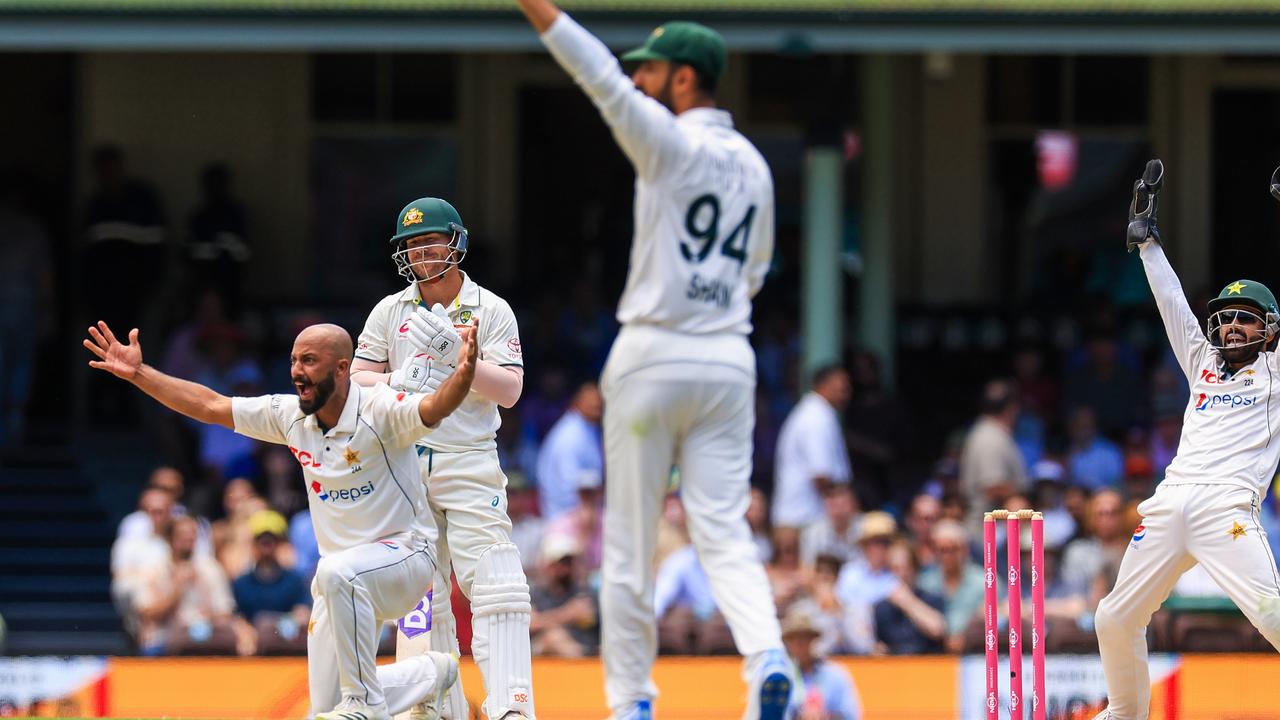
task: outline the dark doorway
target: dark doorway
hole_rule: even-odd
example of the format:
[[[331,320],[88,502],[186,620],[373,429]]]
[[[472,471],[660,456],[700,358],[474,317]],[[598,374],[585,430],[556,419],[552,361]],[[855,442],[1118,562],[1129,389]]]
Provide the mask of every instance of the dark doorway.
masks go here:
[[[1213,292],[1231,280],[1240,277],[1252,277],[1274,288],[1277,278],[1274,269],[1280,261],[1280,205],[1270,197],[1268,190],[1270,176],[1280,159],[1280,138],[1274,130],[1280,115],[1280,90],[1221,90],[1215,93],[1213,104],[1212,237],[1207,239],[1211,247]]]

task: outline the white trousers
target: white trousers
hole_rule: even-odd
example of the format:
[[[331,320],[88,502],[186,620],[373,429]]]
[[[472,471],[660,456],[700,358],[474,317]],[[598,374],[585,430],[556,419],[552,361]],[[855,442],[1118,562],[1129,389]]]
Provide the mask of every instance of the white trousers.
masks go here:
[[[432,627],[430,634],[410,639],[397,634],[397,658],[415,655],[429,649],[457,653],[456,624],[449,601],[451,593],[450,569],[456,575],[461,590],[472,602],[473,613],[477,611],[472,591],[481,557],[496,546],[511,544],[512,525],[507,513],[506,478],[500,467],[495,450],[452,453],[428,452],[420,457],[421,476],[426,485],[431,508],[438,531],[437,550],[439,569],[433,582]],[[475,634],[484,634],[478,620],[473,620],[473,651],[486,685],[485,711],[498,718],[510,709],[532,717],[531,664],[529,660],[527,621],[525,632],[507,631],[495,640],[495,650],[503,661],[501,669],[490,666],[489,655],[477,651]],[[455,720],[463,720],[467,713],[467,704],[461,681],[451,688],[442,716]],[[512,702],[512,688],[519,690],[524,702]],[[525,583],[522,572],[519,583]]]
[[[378,642],[382,621],[398,618],[412,610],[431,581],[435,568],[427,539],[406,534],[375,543],[357,546],[320,559],[312,585],[313,607],[308,633],[308,672],[312,714],[331,710],[345,697],[355,697],[372,706],[386,702],[391,713],[403,711],[426,698],[435,687],[436,675],[433,664],[421,656],[381,667],[375,666]]]
[[[658,694],[650,674],[658,647],[653,603],[656,530],[672,466],[680,469],[681,494],[691,538],[739,652],[745,656],[783,647],[773,597],[745,518],[749,498],[754,420],[754,380],[736,370],[717,372],[694,366],[681,369],[668,364],[626,371],[613,370],[613,357],[602,382],[605,400],[606,494],[601,598],[602,620],[602,653],[605,665],[607,700],[614,713]]]
[[[1146,630],[1151,617],[1169,595],[1179,577],[1198,563],[1272,645],[1280,649],[1280,578],[1258,515],[1259,494],[1243,488],[1218,485],[1163,485],[1137,508],[1143,519],[1123,557],[1114,589],[1102,600],[1096,612],[1095,627],[1108,688],[1109,709],[1116,720],[1145,720],[1149,715],[1150,691]]]

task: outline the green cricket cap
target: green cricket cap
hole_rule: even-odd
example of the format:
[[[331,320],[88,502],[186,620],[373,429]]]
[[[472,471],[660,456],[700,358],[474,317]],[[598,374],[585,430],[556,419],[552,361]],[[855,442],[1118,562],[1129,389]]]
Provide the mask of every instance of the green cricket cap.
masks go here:
[[[462,220],[457,210],[447,201],[437,198],[425,197],[412,201],[400,211],[391,241],[395,243],[415,237],[435,232],[451,235],[458,229],[463,229]]]
[[[1208,306],[1211,313],[1233,305],[1245,305],[1253,307],[1264,313],[1273,313],[1280,314],[1280,308],[1273,293],[1262,283],[1246,279],[1240,279],[1229,284],[1223,288],[1217,297],[1209,301]]]
[[[683,21],[673,21],[656,28],[641,46],[622,55],[623,61],[638,61],[657,60],[690,65],[713,80],[718,80],[723,72],[726,62],[726,47],[724,39],[718,32],[698,23]]]

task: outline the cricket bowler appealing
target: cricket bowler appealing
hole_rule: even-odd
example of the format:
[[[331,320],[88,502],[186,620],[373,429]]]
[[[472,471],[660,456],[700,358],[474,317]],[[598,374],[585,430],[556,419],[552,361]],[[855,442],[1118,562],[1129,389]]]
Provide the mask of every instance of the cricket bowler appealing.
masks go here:
[[[99,359],[88,364],[131,383],[172,410],[203,423],[220,425],[264,442],[287,445],[303,469],[310,512],[321,557],[311,586],[314,602],[307,646],[311,712],[317,720],[385,720],[417,703],[434,710],[457,677],[457,661],[446,653],[428,652],[387,665],[375,666],[380,624],[412,610],[435,572],[426,495],[417,479],[417,455],[413,445],[463,402],[473,381],[476,350],[474,329],[465,330],[457,348],[458,370],[432,396],[397,392],[386,387],[362,388],[349,380],[353,344],[346,330],[334,325],[312,325],[297,336],[290,356],[291,378],[298,394],[227,398],[204,386],[168,376],[143,363],[137,328],[131,331],[128,344],[119,343],[105,322],[97,323],[83,344]]]
[[[1280,647],[1280,593],[1276,565],[1257,515],[1280,458],[1280,363],[1275,352],[1280,313],[1275,297],[1264,284],[1243,278],[1227,285],[1209,304],[1210,315],[1203,332],[1162,249],[1155,222],[1156,196],[1163,179],[1163,164],[1153,159],[1136,187],[1128,234],[1128,247],[1138,249],[1173,351],[1192,388],[1177,453],[1153,496],[1137,507],[1143,519],[1122,560],[1114,589],[1101,602],[1096,613],[1096,629],[1110,703],[1098,719],[1137,720],[1148,718],[1150,698],[1146,626],[1182,574],[1199,563],[1273,646]]]
[[[725,42],[717,32],[693,22],[672,22],[655,29],[643,46],[622,57],[639,63],[631,79],[599,40],[547,0],[519,0],[520,6],[550,52],[592,100],[636,171],[635,229],[627,278],[616,316],[622,325],[602,375],[607,476],[601,602],[607,701],[616,720],[650,718],[657,690],[650,675],[656,652],[653,562],[657,524],[672,465],[681,470],[681,493],[691,537],[744,663],[748,689],[745,718],[775,720],[786,715],[793,681],[768,580],[755,552],[746,518],[753,453],[755,356],[746,336],[751,332],[751,301],[762,285],[772,257],[774,238],[774,191],[770,169],[758,150],[734,128],[731,114],[715,106],[715,88],[726,62]]]
[[[499,465],[495,439],[500,420],[497,406],[512,407],[521,395],[523,379],[522,354],[515,316],[508,304],[458,269],[468,247],[468,233],[456,208],[440,198],[419,198],[400,210],[392,239],[394,264],[410,285],[382,299],[370,312],[356,349],[352,380],[363,385],[386,383],[395,389],[432,393],[455,371],[459,328],[479,319],[478,354],[472,391],[458,409],[418,445],[420,471],[438,531],[439,571],[422,608],[399,623],[396,658],[417,656],[427,648],[457,653],[456,625],[450,605],[450,566],[472,607],[472,652],[485,681],[484,713],[492,720],[515,717],[534,718],[529,629],[531,613],[530,594],[507,512],[506,479]],[[460,682],[452,687],[440,717],[463,720],[470,716]],[[427,707],[411,710],[411,720],[430,718]],[[430,631],[420,622],[430,617]]]

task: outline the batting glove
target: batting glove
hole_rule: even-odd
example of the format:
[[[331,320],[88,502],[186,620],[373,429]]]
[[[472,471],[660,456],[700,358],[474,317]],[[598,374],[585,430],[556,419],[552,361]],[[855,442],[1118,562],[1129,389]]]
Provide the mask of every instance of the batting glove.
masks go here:
[[[411,341],[421,352],[425,352],[438,362],[455,368],[461,345],[461,339],[442,305],[436,304],[430,311],[418,306],[408,322],[408,332]]]
[[[431,369],[434,363],[431,357],[425,353],[418,353],[406,359],[402,366],[391,373],[388,384],[394,389],[415,393],[424,393],[431,378]]]

